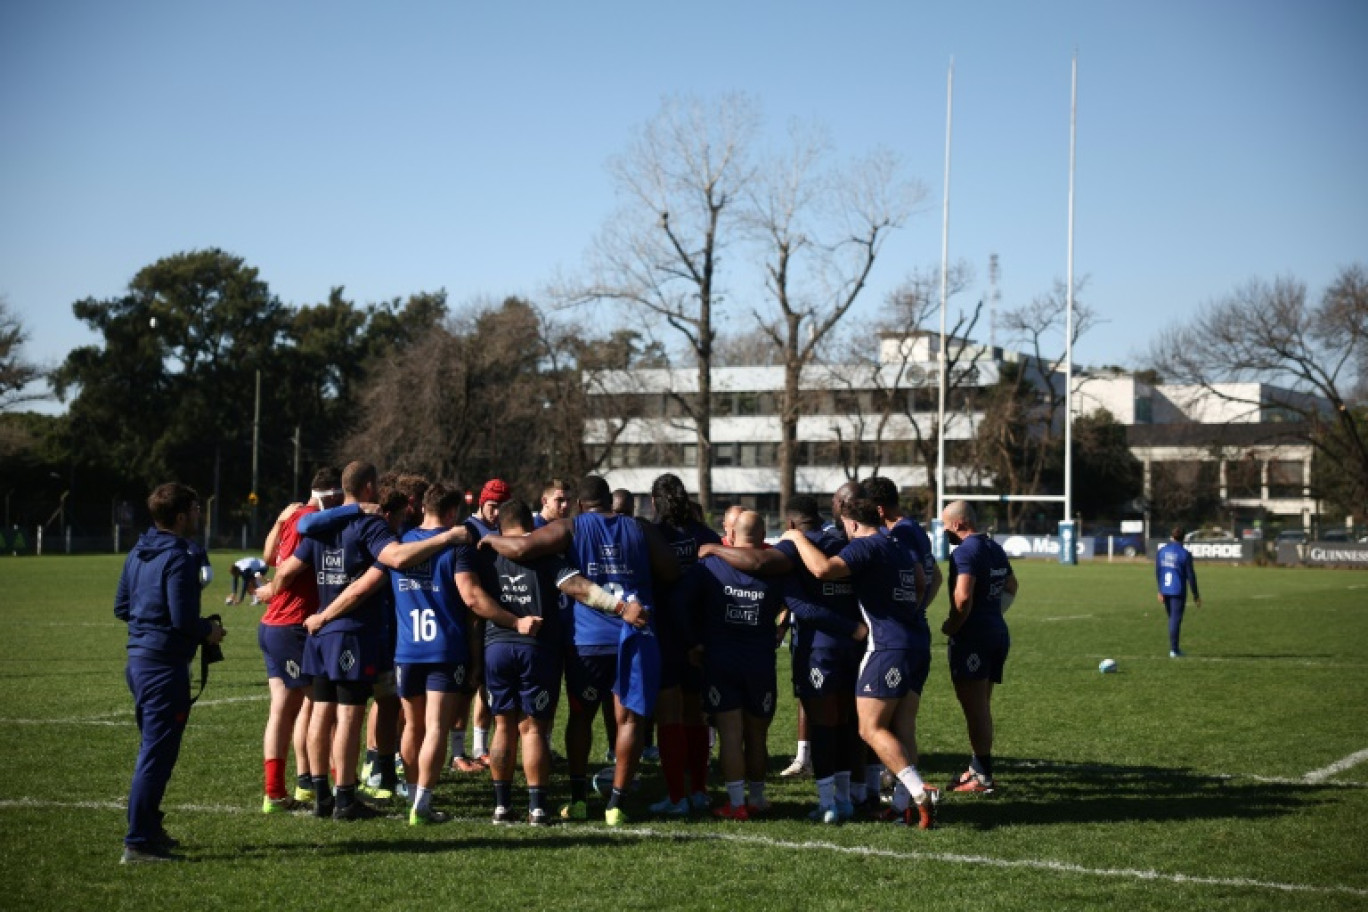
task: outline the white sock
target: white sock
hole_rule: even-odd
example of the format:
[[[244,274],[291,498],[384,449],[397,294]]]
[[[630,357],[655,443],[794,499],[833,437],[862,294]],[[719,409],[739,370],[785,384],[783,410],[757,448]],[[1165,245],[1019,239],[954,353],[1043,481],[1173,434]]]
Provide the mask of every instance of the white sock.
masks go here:
[[[450,733],[449,740],[451,758],[465,757],[465,729],[461,728],[453,728]]]
[[[749,784],[749,799],[751,803],[757,807],[763,807],[765,803],[765,781],[751,781]]]
[[[897,777],[900,784],[910,793],[911,799],[919,803],[923,800],[925,793],[924,783],[914,765],[910,765],[897,773]]]
[[[819,807],[825,809],[833,806],[836,799],[836,790],[834,777],[828,777],[816,781]]]
[[[476,727],[473,730],[473,744],[472,753],[474,757],[478,758],[487,754],[488,729]]]
[[[745,804],[746,796],[746,784],[744,780],[725,783],[730,804],[734,807],[740,807]]]
[[[430,789],[421,786],[417,786],[415,791],[414,808],[420,815],[424,814],[430,810],[432,799],[432,793]]]
[[[795,761],[805,766],[810,765],[811,761],[811,743],[807,740],[799,740],[797,743],[797,748],[795,757]]]
[[[834,776],[834,796],[836,801],[844,802],[848,803],[852,800],[851,795],[851,780],[849,771],[836,772]]]

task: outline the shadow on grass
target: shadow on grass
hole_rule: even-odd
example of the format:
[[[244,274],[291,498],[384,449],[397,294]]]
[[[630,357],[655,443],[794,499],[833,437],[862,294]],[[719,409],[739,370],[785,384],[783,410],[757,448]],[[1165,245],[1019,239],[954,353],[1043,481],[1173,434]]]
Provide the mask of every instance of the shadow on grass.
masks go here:
[[[197,858],[203,860],[226,860],[246,858],[262,858],[277,859],[286,853],[294,858],[306,853],[318,857],[330,857],[380,853],[401,854],[445,854],[457,851],[507,849],[513,844],[506,838],[474,837],[458,835],[460,831],[453,828],[450,838],[436,836],[443,832],[440,826],[424,830],[435,835],[430,839],[394,838],[387,833],[379,833],[367,839],[366,835],[304,846],[298,840],[242,845],[216,858],[213,853],[198,853]],[[625,840],[632,841],[630,831],[614,835],[597,835],[580,831],[557,833],[555,827],[536,834],[539,838],[518,840],[515,844],[518,851],[545,849],[559,851],[569,848],[590,848],[619,846]],[[529,828],[519,827],[515,832],[529,832]],[[641,836],[637,841],[654,837]]]
[[[999,757],[995,762],[1000,788],[993,795],[947,794],[941,803],[941,818],[947,825],[960,824],[986,830],[1002,826],[1041,826],[1065,824],[1236,818],[1241,819],[1267,818],[1293,813],[1317,801],[1321,786],[1271,783],[1213,776],[1178,767],[1077,764],[1042,759]]]

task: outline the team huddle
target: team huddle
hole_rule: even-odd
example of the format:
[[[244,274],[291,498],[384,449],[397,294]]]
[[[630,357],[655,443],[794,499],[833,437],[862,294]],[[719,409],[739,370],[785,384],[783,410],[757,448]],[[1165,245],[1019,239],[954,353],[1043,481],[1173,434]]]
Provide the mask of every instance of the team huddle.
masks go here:
[[[817,786],[812,819],[831,825],[865,814],[923,829],[934,827],[940,790],[924,782],[917,768],[916,716],[932,658],[927,611],[944,582],[925,530],[900,512],[897,486],[881,477],[846,484],[833,495],[829,525],[811,495],[791,496],[773,547],[760,514],[735,507],[726,511],[721,535],[709,528],[676,475],[661,475],[651,487],[652,520],[633,516],[634,497],[590,475],[573,491],[557,479],[546,484],[537,514],[497,478],[484,485],[470,517],[460,520],[468,495],[410,474],[381,477],[371,464],[351,463],[342,473],[319,471],[308,503],[286,508],[269,534],[264,554],[274,579],[246,570],[254,598],[267,606],[257,633],[270,684],[271,706],[264,738],[265,813],[309,807],[316,816],[345,820],[381,816],[380,803],[406,802],[413,826],[445,821],[432,793],[445,768],[491,774],[495,824],[588,820],[592,729],[602,714],[614,763],[603,818],[610,827],[627,823],[626,801],[652,727],[667,793],[647,809],[668,818],[700,813],[744,821],[766,813],[767,733],[779,699],[776,651],[788,637],[793,687],[801,709],[801,755]],[[948,635],[951,677],[966,720],[972,754],[968,768],[947,787],[964,793],[993,791],[991,697],[1010,648],[1004,614],[1018,588],[1003,549],[976,529],[972,507],[958,500],[941,514],[950,543]],[[569,782],[553,784],[561,806],[553,812],[551,735],[562,692],[566,695],[565,757]],[[714,806],[708,783],[714,730],[725,799]],[[519,752],[527,785],[526,815],[515,814],[512,789]],[[292,744],[298,778],[288,788],[284,767]],[[892,776],[891,802],[880,799],[880,775]],[[130,813],[129,847],[139,847]]]

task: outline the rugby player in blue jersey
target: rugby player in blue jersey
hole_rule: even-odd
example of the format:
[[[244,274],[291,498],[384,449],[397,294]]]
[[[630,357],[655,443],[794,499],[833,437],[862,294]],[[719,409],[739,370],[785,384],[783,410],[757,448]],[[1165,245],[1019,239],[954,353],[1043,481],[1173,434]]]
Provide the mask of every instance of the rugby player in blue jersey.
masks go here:
[[[494,824],[513,823],[511,792],[519,744],[522,750],[523,770],[528,786],[528,823],[540,827],[552,822],[545,805],[550,776],[551,757],[547,740],[553,725],[561,677],[562,627],[560,595],[617,612],[627,608],[605,590],[583,577],[564,555],[550,555],[522,565],[487,549],[479,563],[481,585],[493,598],[493,604],[483,599],[471,601],[472,608],[487,619],[485,638],[485,682],[496,724],[490,754],[496,808]],[[499,506],[498,518],[501,536],[523,537],[533,532],[533,517],[529,507],[515,498]],[[644,618],[637,617],[636,623],[644,626]]]
[[[888,769],[895,772],[900,787],[894,793],[893,810],[904,823],[928,829],[935,823],[935,790],[925,785],[917,770],[916,720],[922,688],[929,672],[930,637],[921,600],[926,587],[922,567],[904,547],[884,533],[877,506],[864,496],[856,496],[842,505],[841,521],[850,542],[835,556],[828,556],[800,530],[787,530],[782,538],[793,543],[806,568],[821,581],[852,579],[868,636],[856,683],[856,710],[861,735]]]
[[[446,548],[435,557],[389,577],[394,594],[396,630],[396,688],[403,705],[404,721],[401,748],[407,780],[414,785],[409,823],[415,825],[444,822],[449,816],[432,807],[432,791],[439,779],[445,755],[446,744],[461,688],[472,671],[469,645],[473,620],[456,589],[455,549]],[[460,492],[437,483],[424,491],[422,525],[403,534],[403,542],[422,541],[439,535],[455,525],[464,499]]]
[[[1180,648],[1180,631],[1185,609],[1187,589],[1191,589],[1195,605],[1200,608],[1201,602],[1192,554],[1183,545],[1184,530],[1180,527],[1174,527],[1171,533],[1171,541],[1161,547],[1156,556],[1156,579],[1158,586],[1158,602],[1164,606],[1168,619],[1170,658],[1181,658],[1184,654]]]
[[[796,569],[797,592],[790,594],[787,603],[792,615],[792,684],[807,719],[812,773],[816,781],[818,805],[814,818],[829,825],[854,816],[854,807],[850,793],[851,771],[864,761],[864,743],[860,740],[855,715],[855,681],[868,630],[861,618],[853,584],[848,580],[820,581],[809,572],[792,541],[781,541],[776,549],[787,556]],[[847,541],[823,530],[816,500],[807,494],[790,497],[786,512],[787,528],[801,533],[829,557],[840,553]]]
[[[1003,548],[976,527],[976,514],[969,502],[955,500],[944,508],[942,518],[947,539],[955,547],[949,558],[950,611],[940,630],[949,638],[948,655],[952,682],[966,721],[972,754],[969,768],[948,786],[954,792],[991,793],[994,789],[992,752],[994,733],[991,701],[994,685],[1000,683],[1011,642],[1003,615],[1018,591],[1018,583]]]
[[[728,796],[727,804],[714,810],[715,817],[742,821],[769,807],[764,792],[768,761],[767,735],[778,697],[775,656],[786,595],[794,590],[788,576],[756,577],[738,570],[715,555],[700,562],[702,572],[691,577],[698,591],[690,596],[699,615],[705,705],[718,730],[720,764]],[[736,519],[732,531],[733,547],[742,550],[763,548],[765,535],[764,521],[757,512],[743,511]]]
[[[933,602],[943,582],[943,576],[933,552],[929,536],[918,521],[902,512],[898,488],[892,480],[881,476],[873,476],[860,482],[867,496],[875,502],[879,510],[881,520],[888,533],[910,550],[921,563],[927,582],[923,608],[929,607]]]
[[[420,541],[401,544],[383,518],[359,511],[348,515],[339,529],[307,535],[278,571],[275,584],[286,587],[293,576],[313,570],[318,584],[320,612],[304,620],[311,637],[306,645],[304,672],[313,676],[315,709],[309,731],[310,770],[313,775],[316,816],[350,820],[376,815],[375,810],[357,800],[357,750],[365,707],[383,664],[386,619],[381,615],[388,602],[374,596],[384,581],[383,576],[365,574],[377,562],[394,569],[406,569],[469,537],[463,526]],[[353,462],[343,472],[344,509],[376,500],[376,469],[371,463]],[[337,776],[335,801],[323,771],[332,768]],[[325,514],[314,514],[305,520],[317,519]]]
[[[452,741],[452,768],[465,773],[482,772],[490,766],[488,740],[493,721],[486,699],[482,676],[470,681],[471,699],[459,709]],[[486,535],[498,533],[498,512],[500,505],[510,500],[513,494],[510,487],[503,479],[494,478],[487,481],[481,489],[476,504],[476,512],[465,519],[473,545]],[[464,732],[468,723],[471,727],[472,735],[471,757],[465,757]],[[483,653],[484,643],[481,624],[481,632],[472,644],[472,650]]]
[[[562,810],[563,819],[587,819],[587,766],[593,719],[601,702],[612,692],[618,725],[614,782],[604,819],[612,827],[628,822],[620,803],[636,772],[641,746],[638,726],[652,712],[659,683],[659,650],[649,623],[639,628],[635,624],[643,615],[649,620],[653,606],[655,581],[671,582],[679,576],[677,560],[654,526],[611,512],[611,492],[603,477],[590,475],[580,485],[577,517],[553,522],[525,537],[485,536],[479,544],[520,563],[566,551],[581,574],[620,600],[606,609],[577,602],[574,608],[574,639],[565,674],[570,703],[566,749],[570,772],[571,800]]]
[[[686,655],[688,646],[680,635],[681,626],[663,622],[656,627],[660,642],[662,669],[655,718],[658,733],[661,769],[668,789],[666,798],[650,806],[651,812],[683,817],[692,806],[707,807],[707,775],[709,755],[709,730],[703,707],[703,671],[690,663]],[[700,546],[721,543],[718,534],[694,519],[691,503],[682,480],[668,472],[654,479],[651,491],[656,526],[673,551],[683,573],[698,563]],[[679,590],[673,585],[663,585],[657,590],[657,598],[667,616],[680,614],[688,609],[677,601]]]

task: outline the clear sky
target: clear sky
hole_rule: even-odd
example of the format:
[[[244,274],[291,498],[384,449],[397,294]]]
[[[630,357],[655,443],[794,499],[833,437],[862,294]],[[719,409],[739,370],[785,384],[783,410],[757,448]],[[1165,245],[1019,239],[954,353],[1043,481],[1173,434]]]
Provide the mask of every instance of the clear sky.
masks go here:
[[[9,0],[0,6],[0,291],[32,331],[27,355],[50,364],[93,337],[70,313],[73,300],[119,295],[137,269],[178,251],[217,245],[247,259],[286,304],[318,303],[337,284],[362,303],[445,287],[455,305],[519,294],[535,299],[554,276],[579,273],[592,239],[616,204],[606,165],[669,95],[747,92],[761,103],[773,139],[793,117],[824,122],[844,156],[890,147],[930,191],[925,208],[887,246],[865,303],[872,309],[909,271],[939,264],[947,64],[956,61],[950,252],[976,266],[983,295],[989,253],[1000,255],[1002,307],[1025,303],[1066,275],[1070,54],[1079,53],[1076,272],[1091,277],[1086,296],[1106,321],[1079,344],[1078,362],[1138,365],[1157,330],[1252,277],[1299,276],[1318,295],[1340,266],[1368,260],[1368,4],[1360,0],[1154,0],[1150,2],[715,2],[385,2]],[[750,302],[757,290],[738,286],[730,299]]]

